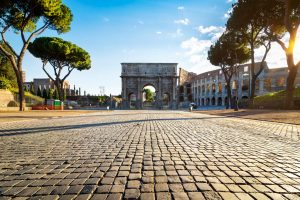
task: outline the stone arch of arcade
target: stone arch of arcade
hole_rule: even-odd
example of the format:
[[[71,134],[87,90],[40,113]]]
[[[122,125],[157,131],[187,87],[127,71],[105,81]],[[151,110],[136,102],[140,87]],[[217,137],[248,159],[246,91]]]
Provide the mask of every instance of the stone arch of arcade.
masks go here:
[[[163,108],[168,109],[176,109],[177,107],[176,97],[177,79],[178,79],[177,72],[177,63],[121,63],[122,67],[121,80],[122,78],[122,109],[144,109],[143,104],[143,87],[150,85],[154,87],[156,91],[156,95],[154,108],[161,109]],[[134,103],[130,97],[133,93],[135,96]],[[166,104],[166,94],[168,95],[168,100]]]

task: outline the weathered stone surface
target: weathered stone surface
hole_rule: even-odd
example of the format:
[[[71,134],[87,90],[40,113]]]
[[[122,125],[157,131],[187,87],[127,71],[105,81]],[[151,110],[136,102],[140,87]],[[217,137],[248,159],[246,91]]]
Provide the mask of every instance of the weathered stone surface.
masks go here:
[[[284,132],[287,125],[256,121],[232,118],[221,118],[214,116],[176,111],[115,111],[107,113],[99,113],[78,117],[5,123],[0,123],[0,199],[37,199],[46,197],[50,199],[139,199],[199,199],[218,200],[225,199],[285,199],[294,200],[299,199],[300,189],[300,168],[299,141],[292,140],[289,134],[275,135],[271,133],[275,128],[278,133],[278,126]]]
[[[143,101],[143,87],[150,85],[154,87],[156,91],[155,103],[154,107],[161,108],[162,106],[175,109],[176,107],[176,102],[177,74],[177,63],[121,63],[122,67],[121,77],[122,79],[122,107],[125,109],[133,108],[140,109],[144,108]],[[134,95],[134,100],[130,100],[132,96],[130,95]]]

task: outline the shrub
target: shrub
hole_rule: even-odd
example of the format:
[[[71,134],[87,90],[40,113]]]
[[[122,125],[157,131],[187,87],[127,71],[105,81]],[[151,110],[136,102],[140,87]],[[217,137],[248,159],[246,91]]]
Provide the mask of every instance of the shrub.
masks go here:
[[[11,87],[11,81],[3,76],[0,76],[0,89],[10,89]]]
[[[248,108],[249,106],[249,99],[240,99],[238,102],[239,109],[240,108]]]

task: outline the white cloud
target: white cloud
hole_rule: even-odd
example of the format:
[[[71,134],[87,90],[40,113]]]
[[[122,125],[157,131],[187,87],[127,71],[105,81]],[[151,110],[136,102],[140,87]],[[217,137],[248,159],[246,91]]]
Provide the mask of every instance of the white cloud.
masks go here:
[[[176,20],[173,22],[176,24],[188,25],[190,22],[191,21],[187,18],[184,19]]]
[[[188,50],[187,51],[186,55],[193,55],[201,53],[206,52],[212,43],[210,40],[200,40],[194,37],[189,38],[191,39],[186,40],[181,43],[181,48]]]
[[[157,31],[157,32],[155,33],[159,35],[163,33],[161,31]]]
[[[190,64],[189,66],[185,66],[187,70],[198,73],[204,70],[211,70],[212,66],[207,59],[207,52],[212,43],[210,40],[200,40],[194,37],[189,38],[191,39],[186,40],[181,43],[181,48],[185,50],[185,52],[183,55],[183,59],[187,59]]]
[[[226,3],[233,3],[237,2],[237,0],[226,0]]]
[[[222,34],[225,29],[224,27],[212,26],[206,27],[202,26],[198,26],[198,30],[200,34],[205,35],[209,37],[209,39],[199,39],[195,37],[191,37],[190,39],[186,40],[181,43],[181,48],[184,49],[183,58],[184,59],[188,59],[190,66],[186,66],[187,70],[198,73],[203,72],[210,70],[212,70],[218,68],[210,64],[209,60],[207,58],[207,53],[210,47],[213,43]]]
[[[211,34],[209,33],[224,31],[224,27],[212,26],[207,27],[201,26],[200,27],[199,25],[198,30],[201,34]]]
[[[225,27],[217,26],[210,26],[206,27],[202,26],[199,26],[198,29],[199,33],[201,34],[210,36],[212,41],[214,41],[218,39],[222,34],[225,30]]]
[[[186,9],[182,6],[180,6],[176,9],[181,10],[183,10]]]

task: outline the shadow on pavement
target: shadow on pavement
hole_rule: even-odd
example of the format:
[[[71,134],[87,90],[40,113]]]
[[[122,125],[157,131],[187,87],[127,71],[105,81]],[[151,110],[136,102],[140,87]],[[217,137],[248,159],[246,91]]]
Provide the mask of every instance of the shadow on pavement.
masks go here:
[[[79,129],[86,128],[97,127],[114,125],[123,124],[128,124],[137,123],[136,125],[140,125],[139,123],[153,121],[172,121],[193,120],[202,120],[209,119],[228,118],[226,117],[202,117],[197,118],[172,118],[154,119],[134,120],[127,121],[107,122],[102,123],[82,124],[75,125],[55,126],[48,126],[42,127],[30,128],[22,129],[24,128],[18,129],[14,129],[0,130],[0,137],[21,135],[37,133],[49,132],[65,130]]]

